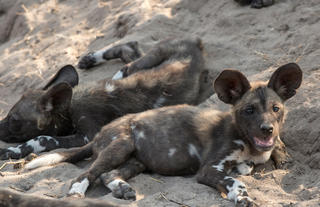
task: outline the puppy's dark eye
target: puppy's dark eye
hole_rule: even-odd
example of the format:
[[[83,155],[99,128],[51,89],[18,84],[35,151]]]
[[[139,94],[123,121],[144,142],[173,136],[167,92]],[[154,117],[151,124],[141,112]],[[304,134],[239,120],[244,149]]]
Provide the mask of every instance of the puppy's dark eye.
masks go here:
[[[275,105],[273,107],[273,111],[276,112],[278,112],[280,108]]]
[[[247,106],[245,109],[245,113],[249,115],[254,113],[254,107],[252,106]]]

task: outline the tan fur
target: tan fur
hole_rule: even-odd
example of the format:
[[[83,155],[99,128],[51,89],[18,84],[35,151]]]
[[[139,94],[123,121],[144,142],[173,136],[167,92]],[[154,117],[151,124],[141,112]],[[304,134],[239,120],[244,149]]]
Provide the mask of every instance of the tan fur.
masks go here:
[[[167,85],[171,85],[176,84],[177,81],[182,81],[183,76],[185,71],[187,70],[190,63],[191,59],[187,59],[189,60],[178,61],[174,61],[174,60],[168,62],[162,66],[161,71],[154,70],[152,71],[141,71],[140,73],[136,73],[132,75],[125,79],[120,80],[116,83],[116,87],[129,88],[134,88],[140,85],[140,87],[144,87],[151,88],[155,86],[160,83],[166,83]],[[147,76],[144,74],[148,73],[148,75]],[[153,80],[157,79],[157,81]]]

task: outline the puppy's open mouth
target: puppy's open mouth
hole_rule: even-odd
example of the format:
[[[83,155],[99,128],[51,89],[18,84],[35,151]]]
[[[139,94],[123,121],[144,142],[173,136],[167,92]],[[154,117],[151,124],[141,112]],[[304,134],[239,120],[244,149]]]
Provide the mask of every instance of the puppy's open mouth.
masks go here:
[[[274,141],[273,137],[269,137],[264,139],[256,137],[253,138],[253,139],[255,143],[256,146],[263,148],[268,148],[273,146],[274,145]]]

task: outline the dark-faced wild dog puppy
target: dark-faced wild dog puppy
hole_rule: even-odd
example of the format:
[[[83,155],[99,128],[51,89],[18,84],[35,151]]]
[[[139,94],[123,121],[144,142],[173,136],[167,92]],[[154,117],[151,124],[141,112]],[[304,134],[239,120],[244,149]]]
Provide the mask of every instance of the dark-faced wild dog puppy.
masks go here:
[[[279,68],[273,73],[268,83],[258,82],[249,83],[246,77],[238,71],[232,70],[224,70],[215,81],[214,88],[220,99],[224,102],[233,105],[231,112],[222,112],[207,108],[185,105],[180,105],[160,108],[136,114],[131,114],[120,118],[103,127],[92,142],[80,148],[72,149],[57,153],[44,155],[32,161],[26,165],[26,169],[31,169],[64,161],[71,162],[76,162],[86,157],[93,156],[94,161],[89,170],[77,178],[70,189],[69,194],[79,194],[83,196],[89,186],[100,176],[106,186],[112,190],[115,196],[125,198],[130,188],[129,184],[124,181],[146,169],[164,175],[174,175],[197,174],[198,182],[211,186],[226,194],[229,199],[242,206],[254,205],[253,200],[249,197],[245,185],[234,177],[233,173],[244,174],[250,174],[255,164],[265,163],[273,154],[274,148],[279,136],[285,117],[284,101],[294,96],[302,81],[302,71],[296,63],[290,63]]]
[[[11,147],[0,151],[0,159],[21,158],[32,152],[47,151],[58,148],[66,148],[83,146],[90,141],[102,126],[119,117],[129,113],[135,113],[164,106],[185,103],[198,104],[204,69],[204,62],[202,52],[203,47],[200,39],[168,40],[160,43],[146,55],[136,60],[130,65],[136,65],[141,69],[151,69],[137,72],[124,79],[118,80],[104,80],[71,88],[78,84],[78,76],[73,66],[65,66],[58,73],[42,90],[31,90],[25,93],[9,112],[7,116],[0,123],[0,139],[7,142],[27,142],[16,147]],[[129,48],[131,44],[123,45],[108,49],[108,53],[113,53],[113,58],[117,58]],[[157,56],[160,49],[162,56]]]

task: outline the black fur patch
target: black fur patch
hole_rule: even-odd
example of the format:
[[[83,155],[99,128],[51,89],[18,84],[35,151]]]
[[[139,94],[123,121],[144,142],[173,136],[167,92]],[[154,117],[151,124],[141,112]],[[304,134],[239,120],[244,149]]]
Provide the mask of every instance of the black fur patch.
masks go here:
[[[267,92],[265,87],[258,87],[255,91],[257,95],[258,99],[259,97],[260,102],[263,107],[264,111],[266,111],[267,107]]]

